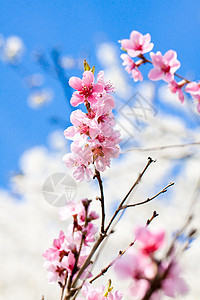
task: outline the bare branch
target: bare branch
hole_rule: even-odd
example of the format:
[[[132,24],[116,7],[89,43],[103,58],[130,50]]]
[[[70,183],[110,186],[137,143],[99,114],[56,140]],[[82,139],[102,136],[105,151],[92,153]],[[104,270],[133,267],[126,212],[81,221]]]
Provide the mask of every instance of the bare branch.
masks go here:
[[[170,186],[174,185],[174,183],[172,182],[170,183],[159,192],[157,194],[150,198],[148,198],[144,201],[132,204],[122,206],[116,210],[119,210],[117,211],[131,207],[133,207],[145,204],[151,201],[160,195],[160,194],[165,193]]]
[[[101,215],[102,219],[101,224],[101,233],[104,234],[104,230],[105,218],[105,204],[104,197],[103,186],[101,177],[100,172],[95,169],[95,174],[94,178],[97,178],[99,185],[101,197],[99,198],[98,198],[101,202]]]
[[[184,148],[184,147],[200,145],[200,142],[191,142],[193,143],[181,144],[171,145],[161,146],[149,148],[141,148],[137,147],[128,149],[121,152],[122,154],[125,153],[133,151],[138,151],[147,152],[151,151],[162,150],[172,148]]]
[[[141,179],[151,163],[156,161],[154,160],[150,157],[148,159],[148,162],[142,172],[143,173],[140,173],[138,177],[134,183],[129,191],[119,205],[118,208],[113,215],[113,216],[110,221],[108,225],[105,230],[106,234],[107,233],[110,227],[118,213],[121,209],[121,208],[133,190],[139,183],[141,180]]]

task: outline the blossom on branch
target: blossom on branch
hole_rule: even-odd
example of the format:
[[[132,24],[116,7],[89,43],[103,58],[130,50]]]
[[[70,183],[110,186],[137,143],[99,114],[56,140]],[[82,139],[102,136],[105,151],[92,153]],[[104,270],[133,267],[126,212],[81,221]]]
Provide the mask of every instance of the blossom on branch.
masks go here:
[[[62,285],[71,275],[75,275],[78,270],[82,265],[87,257],[91,247],[91,243],[95,242],[95,235],[99,229],[91,222],[99,217],[95,211],[90,211],[89,207],[91,201],[87,199],[83,199],[83,200],[77,203],[72,203],[61,209],[59,213],[62,221],[71,216],[73,220],[73,223],[69,225],[65,234],[61,231],[58,239],[54,239],[52,247],[46,250],[43,254],[45,261],[44,266],[48,273],[47,277],[48,281],[53,282],[60,282]],[[92,275],[85,270],[83,276],[90,276]]]
[[[148,33],[145,35],[143,35],[137,31],[132,31],[130,35],[130,39],[125,39],[121,40],[121,44],[122,46],[127,52],[131,57],[137,57],[144,54],[145,53],[150,52],[153,48],[154,44],[149,42],[151,41],[151,37],[149,33]]]
[[[97,75],[98,84],[94,85],[94,74],[90,71],[85,71],[83,74],[83,80],[73,76],[70,80],[70,85],[79,90],[79,92],[75,92],[72,97],[72,102],[75,103],[75,99],[79,99],[81,102],[76,102],[76,104],[83,102],[86,105],[87,113],[82,112],[81,110],[77,110],[72,113],[70,118],[73,125],[67,128],[64,132],[65,137],[72,140],[71,149],[71,153],[66,154],[63,159],[67,167],[72,169],[74,178],[79,181],[92,179],[94,175],[94,168],[99,171],[105,171],[106,167],[110,167],[111,158],[118,158],[120,150],[119,144],[120,140],[120,131],[114,130],[115,122],[112,111],[115,106],[114,98],[109,94],[114,89],[110,83],[104,81],[104,75],[103,71],[99,72],[98,77]]]
[[[152,232],[145,227],[137,227],[135,231],[135,237],[140,246],[140,252],[141,250],[143,254],[148,255],[155,252],[156,251],[163,245],[165,236],[165,232],[162,230],[160,230],[156,232]]]
[[[150,55],[152,59],[152,63],[154,67],[154,69],[150,70],[149,74],[148,75],[149,79],[154,81],[162,79],[167,82],[170,82],[174,80],[174,74],[179,67],[180,67],[180,63],[177,59],[177,54],[175,51],[171,50],[168,50],[163,56],[160,51],[156,51],[158,52],[156,54],[152,52],[151,51]]]
[[[184,101],[184,95],[182,89],[182,88],[186,83],[185,79],[184,81],[183,79],[182,81],[178,83],[174,80],[172,80],[169,84],[168,86],[172,93],[178,93],[178,97],[182,104]]]
[[[129,57],[130,56],[126,54],[122,54],[120,57],[122,58],[124,62],[121,64],[124,66],[126,66],[125,69],[129,74],[130,72],[135,82],[140,81],[144,80],[143,79],[142,73],[140,72],[138,68],[137,63],[136,63]]]
[[[114,265],[115,270],[120,278],[130,280],[130,283],[128,291],[131,296],[137,299],[142,299],[147,295],[149,300],[160,300],[163,294],[173,298],[177,297],[179,295],[184,295],[188,292],[188,288],[184,280],[181,276],[182,271],[173,255],[169,257],[165,257],[161,260],[156,259],[156,252],[161,248],[164,242],[165,232],[162,230],[153,233],[146,227],[138,227],[135,231],[135,239],[139,248],[129,248],[124,255],[117,260]]]
[[[187,84],[185,88],[185,91],[191,95],[193,99],[197,100],[198,104],[197,105],[197,109],[200,114],[200,82],[196,83],[198,82],[191,82]]]
[[[83,79],[81,80],[80,78],[76,77],[71,77],[69,81],[69,85],[73,88],[77,90],[77,92],[74,92],[71,99],[71,104],[72,106],[76,106],[82,103],[86,100],[90,103],[92,103],[96,101],[96,93],[104,92],[103,91],[103,86],[99,84],[95,84],[94,81],[94,74],[90,71],[85,71],[83,74]]]

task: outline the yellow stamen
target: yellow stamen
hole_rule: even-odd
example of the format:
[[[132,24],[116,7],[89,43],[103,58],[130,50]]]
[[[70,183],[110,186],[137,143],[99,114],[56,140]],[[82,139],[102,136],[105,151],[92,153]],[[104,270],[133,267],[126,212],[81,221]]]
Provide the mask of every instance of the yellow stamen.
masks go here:
[[[102,296],[107,297],[108,295],[108,293],[112,291],[113,287],[111,287],[111,279],[109,279],[108,282],[107,286],[104,292],[104,295]]]

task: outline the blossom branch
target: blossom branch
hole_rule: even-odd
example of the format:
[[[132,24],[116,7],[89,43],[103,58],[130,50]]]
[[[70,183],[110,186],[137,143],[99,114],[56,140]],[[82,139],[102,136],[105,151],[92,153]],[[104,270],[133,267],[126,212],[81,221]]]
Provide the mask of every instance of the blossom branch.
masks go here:
[[[190,94],[198,103],[197,109],[200,114],[200,86],[199,82],[193,82],[175,72],[180,68],[181,64],[178,60],[176,51],[172,50],[168,50],[163,56],[160,51],[155,52],[150,52],[153,49],[154,45],[153,43],[150,43],[151,39],[150,34],[143,35],[136,31],[132,31],[130,35],[130,39],[124,39],[120,41],[123,50],[127,53],[120,56],[123,60],[123,65],[125,66],[125,70],[132,75],[133,79],[135,82],[143,80],[143,76],[139,69],[140,66],[147,63],[152,64],[154,68],[149,71],[148,78],[153,81],[162,80],[168,83],[168,86],[172,93],[177,93],[180,101],[183,102],[184,100],[184,95],[182,89],[185,85],[185,92]],[[149,52],[150,54],[151,60],[146,58],[144,54]],[[176,76],[182,80],[177,83],[174,78]],[[140,58],[136,62],[131,58]]]
[[[126,253],[128,249],[132,247],[135,243],[136,239],[133,239],[135,240],[131,242],[123,251],[119,251],[119,252],[118,256],[109,263],[106,267],[102,269],[100,273],[98,274],[93,278],[89,281],[91,283],[95,281],[97,279],[102,276],[107,272],[109,268],[113,266],[116,261]],[[157,212],[155,211],[154,211],[151,218],[147,220],[146,225],[147,227],[152,222],[154,218],[158,216]]]
[[[81,251],[83,244],[84,241],[86,237],[86,231],[83,230],[82,233],[82,235],[79,247],[78,252],[76,255],[74,267],[72,271],[72,273],[69,278],[67,288],[67,290],[68,294],[71,288],[72,280],[75,273],[77,272],[78,268],[78,263],[81,252]],[[88,224],[88,207],[90,202],[84,202],[85,214],[85,222],[84,227],[86,230],[86,228]]]
[[[148,63],[153,64],[153,62],[152,61],[148,59],[142,54],[142,55],[137,56],[143,60],[144,61],[140,64],[144,63]],[[185,81],[185,84],[188,83],[192,82],[191,81],[176,73],[174,73],[175,76]]]
[[[112,223],[117,215],[119,211],[115,212],[108,225],[105,229],[104,232],[104,234],[100,234],[99,238],[96,241],[91,250],[89,254],[85,260],[83,264],[77,273],[75,277],[71,286],[71,289],[75,288],[76,284],[80,277],[83,273],[86,268],[91,264],[91,259],[98,248],[107,235],[106,235]],[[122,206],[132,191],[139,183],[144,174],[152,162],[154,162],[156,161],[149,157],[146,165],[142,172],[141,172],[131,188],[124,198],[121,202],[118,208]],[[76,292],[72,290],[71,290],[69,294],[65,296],[65,300],[68,300]]]
[[[150,198],[148,198],[144,201],[132,204],[121,206],[121,207],[117,209],[117,211],[131,207],[133,207],[145,204],[151,201],[160,195],[160,194],[165,193],[170,186],[175,185],[173,184],[175,183],[171,182],[159,192],[157,194]]]
[[[99,237],[93,246],[90,253],[87,257],[82,266],[77,273],[75,277],[71,286],[71,289],[69,295],[66,295],[64,299],[67,300],[69,300],[71,296],[75,293],[76,289],[74,291],[73,288],[75,288],[76,284],[80,277],[83,273],[86,268],[88,267],[91,262],[91,259],[97,249],[103,240],[104,240],[105,236],[106,235],[100,235]]]

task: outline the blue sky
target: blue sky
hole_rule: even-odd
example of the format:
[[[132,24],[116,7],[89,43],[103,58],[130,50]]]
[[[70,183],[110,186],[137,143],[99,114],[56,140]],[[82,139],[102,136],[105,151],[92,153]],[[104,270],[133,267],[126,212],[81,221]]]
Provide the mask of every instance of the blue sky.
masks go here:
[[[197,81],[200,77],[199,53],[200,49],[199,29],[200,25],[200,0],[166,1],[145,0],[141,1],[109,1],[105,0],[97,1],[39,0],[32,1],[26,0],[1,0],[0,33],[5,37],[17,35],[23,40],[26,47],[26,53],[22,63],[30,73],[41,72],[39,66],[31,60],[33,51],[41,49],[47,53],[55,46],[61,46],[63,53],[78,57],[82,53],[89,53],[91,65],[97,64],[95,53],[96,46],[103,41],[110,41],[117,44],[118,39],[127,38],[132,30],[137,30],[144,34],[149,32],[155,45],[154,51],[159,50],[163,53],[170,49],[177,50],[178,58],[182,64],[179,74]],[[47,106],[35,111],[28,107],[27,102],[29,91],[25,88],[18,71],[17,73],[5,63],[0,62],[1,73],[0,90],[0,187],[8,187],[9,177],[13,171],[19,171],[18,162],[20,156],[27,149],[36,145],[46,144],[48,133],[57,128],[49,123],[50,116],[57,116],[65,121],[67,126],[70,110],[63,93],[62,89],[57,81],[45,74],[45,86],[53,88],[55,94],[52,102]],[[66,76],[72,76],[66,70]],[[73,74],[79,76],[80,72]]]

